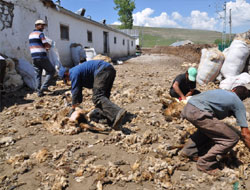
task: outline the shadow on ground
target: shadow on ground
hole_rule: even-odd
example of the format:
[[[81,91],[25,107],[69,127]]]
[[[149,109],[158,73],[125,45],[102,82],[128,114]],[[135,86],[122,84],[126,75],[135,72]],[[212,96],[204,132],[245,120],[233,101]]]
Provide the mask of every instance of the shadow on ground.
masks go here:
[[[21,105],[21,104],[25,104],[33,102],[35,100],[28,100],[24,99],[28,93],[29,94],[35,92],[27,87],[24,87],[16,91],[12,92],[2,92],[1,96],[0,111],[1,112],[5,107],[7,108],[12,106],[16,104]]]

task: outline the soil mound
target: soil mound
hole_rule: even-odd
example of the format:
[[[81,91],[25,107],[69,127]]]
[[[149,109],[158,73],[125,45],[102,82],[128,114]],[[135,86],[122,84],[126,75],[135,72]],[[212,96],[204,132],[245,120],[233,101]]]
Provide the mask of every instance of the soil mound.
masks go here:
[[[143,48],[142,51],[145,54],[169,54],[173,55],[178,56],[185,59],[190,62],[197,63],[199,63],[200,62],[201,52],[202,49],[207,48],[215,47],[215,45],[207,44],[187,44],[187,45],[175,47],[169,46],[156,46],[153,48]]]

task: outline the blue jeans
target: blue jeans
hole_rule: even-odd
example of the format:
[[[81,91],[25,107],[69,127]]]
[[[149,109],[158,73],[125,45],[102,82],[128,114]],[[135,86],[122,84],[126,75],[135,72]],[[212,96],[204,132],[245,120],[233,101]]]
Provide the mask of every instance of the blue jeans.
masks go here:
[[[55,73],[55,69],[51,63],[50,62],[48,58],[36,58],[34,59],[33,60],[33,66],[35,70],[36,76],[36,90],[39,91],[43,91],[43,90],[48,88],[49,84],[51,81]],[[42,74],[43,68],[46,72],[46,76],[44,81],[42,85]]]

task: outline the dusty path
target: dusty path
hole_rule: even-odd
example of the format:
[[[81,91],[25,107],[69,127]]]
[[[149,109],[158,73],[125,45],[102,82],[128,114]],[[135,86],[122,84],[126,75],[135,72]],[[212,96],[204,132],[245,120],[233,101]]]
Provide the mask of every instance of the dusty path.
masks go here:
[[[238,168],[233,169],[225,168],[222,177],[212,177],[197,171],[194,163],[179,157],[177,153],[180,149],[173,146],[182,143],[188,130],[193,128],[189,123],[178,119],[168,123],[162,114],[160,99],[161,95],[167,93],[174,77],[187,69],[188,64],[185,62],[186,67],[182,66],[185,60],[174,56],[164,55],[143,55],[126,61],[123,65],[116,65],[117,75],[112,91],[111,100],[127,110],[129,114],[124,125],[128,134],[112,131],[109,135],[87,132],[83,132],[73,135],[67,135],[63,134],[55,135],[48,131],[45,126],[55,114],[65,106],[63,95],[69,88],[65,86],[58,85],[50,88],[50,92],[43,98],[37,98],[35,94],[28,94],[23,97],[23,90],[11,95],[12,100],[18,103],[3,110],[0,114],[1,121],[0,126],[0,149],[0,189],[12,189],[29,190],[38,189],[42,190],[49,189],[69,189],[73,190],[84,189],[130,190],[173,189],[231,189],[239,182],[238,188],[244,189],[243,184],[245,184],[245,189],[250,189],[249,179],[246,177],[250,175],[250,161],[243,160],[244,164],[244,176]],[[84,101],[82,105],[85,110],[93,107],[91,100],[92,91],[84,89]],[[202,90],[216,87],[210,85],[206,87],[198,87]],[[245,103],[249,112],[249,99]],[[242,146],[238,146],[242,152],[246,151]],[[250,156],[246,154],[241,157]]]

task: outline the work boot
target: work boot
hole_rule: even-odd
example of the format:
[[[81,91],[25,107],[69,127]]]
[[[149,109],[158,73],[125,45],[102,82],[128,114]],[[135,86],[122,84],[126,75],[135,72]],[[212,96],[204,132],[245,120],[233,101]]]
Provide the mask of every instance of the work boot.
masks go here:
[[[179,156],[181,156],[183,158],[187,158],[192,161],[197,162],[199,158],[197,154],[189,155],[188,155],[183,151],[182,150],[179,154]]]
[[[100,123],[100,121],[105,120],[106,119],[104,115],[103,115],[101,110],[98,108],[96,108],[90,112],[89,116],[90,120],[95,122]]]
[[[52,92],[47,88],[49,87],[45,88],[42,88],[41,91],[46,92]]]
[[[44,91],[38,91],[37,94],[38,97],[41,97],[45,95],[43,92]]]
[[[126,113],[126,110],[121,108],[117,114],[112,126],[113,129],[116,130],[120,130],[121,129],[121,125],[124,117],[125,117]]]

